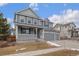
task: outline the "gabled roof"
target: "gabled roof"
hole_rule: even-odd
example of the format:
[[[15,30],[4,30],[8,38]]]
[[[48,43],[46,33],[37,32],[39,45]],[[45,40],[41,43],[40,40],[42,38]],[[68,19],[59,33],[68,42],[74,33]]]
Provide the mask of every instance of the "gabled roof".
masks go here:
[[[53,24],[53,22],[52,22],[47,18],[46,18],[41,21],[46,22],[47,22],[51,24]]]
[[[79,31],[79,28],[76,28],[77,31]]]
[[[58,23],[53,27],[55,28],[57,26],[62,26],[62,24]]]
[[[15,12],[15,14],[20,14],[21,12],[29,10],[30,11],[36,16],[36,17],[41,18],[30,8],[26,9],[23,9]]]
[[[76,28],[76,25],[72,22],[68,22],[70,23],[60,24],[62,23],[58,23],[53,27],[60,26],[70,26],[68,25],[73,24]]]

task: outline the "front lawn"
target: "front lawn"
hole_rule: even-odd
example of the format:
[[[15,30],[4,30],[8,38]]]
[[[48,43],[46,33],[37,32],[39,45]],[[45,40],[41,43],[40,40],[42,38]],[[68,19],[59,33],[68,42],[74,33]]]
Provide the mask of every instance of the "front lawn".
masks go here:
[[[0,56],[3,55],[11,54],[15,54],[16,52],[16,46],[9,46],[11,47],[0,48]]]
[[[18,49],[17,53],[30,51],[39,50],[49,48],[54,48],[56,46],[51,46],[44,42],[33,42],[31,43],[18,44],[16,45],[17,49],[16,47],[17,51]],[[26,48],[23,50],[18,50],[22,48]]]
[[[0,55],[6,55],[19,53],[31,51],[43,49],[50,48],[54,48],[56,46],[51,46],[44,42],[29,42],[31,43],[27,42],[29,43],[20,43],[15,45],[17,46],[12,46],[1,48],[0,49]]]

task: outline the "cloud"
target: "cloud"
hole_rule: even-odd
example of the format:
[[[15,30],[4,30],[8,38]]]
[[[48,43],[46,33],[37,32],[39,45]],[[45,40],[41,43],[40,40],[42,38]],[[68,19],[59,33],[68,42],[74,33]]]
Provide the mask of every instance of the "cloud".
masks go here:
[[[11,28],[14,28],[14,20],[10,18],[7,18],[7,22],[11,25]]]
[[[12,23],[12,19],[11,18],[7,18],[7,22],[10,23]]]
[[[0,6],[3,6],[9,4],[7,3],[0,3]]]
[[[48,17],[51,22],[58,23],[65,23],[72,22],[76,23],[79,22],[79,10],[75,10],[69,9],[68,10],[64,10],[62,14],[59,15],[55,14],[51,16]]]
[[[29,7],[36,11],[40,10],[39,9],[38,4],[36,3],[33,3],[29,4]]]

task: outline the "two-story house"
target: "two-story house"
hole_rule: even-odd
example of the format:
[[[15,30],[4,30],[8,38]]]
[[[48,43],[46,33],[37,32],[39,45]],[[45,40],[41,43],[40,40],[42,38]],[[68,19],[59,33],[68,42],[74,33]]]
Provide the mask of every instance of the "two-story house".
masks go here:
[[[79,37],[79,28],[76,28],[76,30],[78,34],[77,36]]]
[[[57,24],[54,26],[54,30],[60,31],[60,37],[63,38],[70,38],[74,36],[77,36],[77,32],[75,31],[76,25],[72,22],[68,23],[62,24]]]
[[[47,19],[44,20],[39,17],[31,8],[27,8],[29,9],[20,10],[22,11],[17,11],[15,14],[14,21],[16,29],[16,41],[25,41],[29,40],[27,41],[32,40],[41,39],[45,39],[46,35],[49,37],[48,34],[45,33],[46,29],[49,33],[50,28],[51,30],[53,26],[53,23],[51,22]],[[58,35],[60,34],[57,32],[55,32],[59,34]],[[52,30],[51,32],[53,32]],[[57,38],[59,38],[58,36]],[[52,37],[52,36],[51,35],[51,37]],[[49,40],[49,39],[48,38],[48,40]]]

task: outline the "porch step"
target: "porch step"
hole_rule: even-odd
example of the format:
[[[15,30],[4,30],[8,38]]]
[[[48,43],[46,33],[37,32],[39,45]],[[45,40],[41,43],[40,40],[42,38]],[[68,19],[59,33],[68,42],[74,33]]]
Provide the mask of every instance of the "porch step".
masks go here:
[[[46,42],[46,40],[42,39],[35,39],[35,41],[40,42]]]

